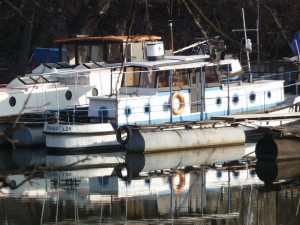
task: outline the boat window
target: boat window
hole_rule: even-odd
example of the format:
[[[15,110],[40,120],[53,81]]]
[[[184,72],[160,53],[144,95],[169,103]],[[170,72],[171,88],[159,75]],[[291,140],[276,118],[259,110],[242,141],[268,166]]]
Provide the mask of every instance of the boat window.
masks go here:
[[[37,83],[48,83],[48,81],[42,76],[31,76],[31,80],[32,79]]]
[[[184,85],[188,85],[188,73],[186,69],[179,69],[181,70],[176,70],[172,72],[172,86],[175,87],[180,87]],[[156,73],[158,88],[167,87],[169,87],[169,83],[170,71],[168,70],[166,71],[160,71],[156,72]]]
[[[151,68],[150,70],[144,68],[136,67],[127,67],[125,71],[125,75],[124,77],[125,79],[123,80],[122,87],[141,87],[154,88],[154,79]]]
[[[91,60],[94,62],[102,62],[104,61],[103,52],[103,46],[101,45],[92,45]]]
[[[122,57],[121,59],[122,54],[121,45],[118,43],[112,43],[107,45],[107,49],[108,63],[114,63],[122,61]]]
[[[172,86],[179,86],[188,85],[188,74],[186,69],[182,69],[178,70],[175,70],[172,75]]]
[[[89,46],[87,45],[79,45],[78,48],[78,63],[81,64],[86,63],[84,62],[89,62],[91,60],[90,55]]]
[[[20,77],[19,79],[23,84],[28,85],[36,84],[35,80],[31,79],[33,78],[27,77]]]
[[[124,76],[125,80],[124,78],[122,85],[124,87],[138,87],[139,81],[139,77],[136,73],[137,70],[138,72],[138,68],[132,67],[126,67]]]
[[[150,105],[148,102],[146,105],[145,103],[144,110],[145,113],[150,113],[151,110]]]
[[[157,82],[157,86],[158,88],[169,87],[169,71],[158,71],[156,72]]]
[[[42,75],[42,76],[47,82],[52,83],[59,82],[56,77],[49,75]]]
[[[256,99],[256,96],[255,92],[251,92],[249,96],[249,99],[251,103],[254,103]]]
[[[205,69],[205,77],[206,83],[212,83],[219,82],[218,78],[218,74],[216,72],[216,68],[211,66],[207,67]]]
[[[152,70],[149,70],[145,71],[141,71],[140,74],[140,87],[150,87],[154,88],[154,82]]]
[[[16,98],[12,96],[11,98],[10,96],[9,103],[12,108],[13,107],[16,105]]]
[[[68,101],[71,100],[72,96],[72,92],[68,90],[65,94],[65,97]]]
[[[67,45],[63,45],[63,48],[67,49],[67,57],[66,61],[71,65],[75,65],[75,45],[73,44],[65,44]],[[65,61],[64,58],[63,61]]]

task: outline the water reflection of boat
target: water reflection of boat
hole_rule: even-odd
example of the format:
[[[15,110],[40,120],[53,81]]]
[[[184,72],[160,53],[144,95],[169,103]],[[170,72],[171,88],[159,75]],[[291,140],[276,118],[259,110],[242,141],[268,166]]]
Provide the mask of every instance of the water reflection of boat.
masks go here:
[[[299,177],[300,175],[300,162],[299,158],[294,160],[274,161],[265,161],[259,160],[257,161],[255,169],[258,176],[261,180],[265,182],[265,184],[271,184],[274,182],[278,182],[278,181],[290,179]]]
[[[186,217],[187,213],[194,212],[200,217],[205,215],[206,220],[213,220],[220,218],[230,221],[236,221],[240,213],[236,198],[243,189],[250,190],[247,185],[260,182],[251,170],[243,169],[238,171],[228,168],[221,170],[198,168],[189,172],[176,172],[162,174],[158,173],[148,176],[140,176],[130,181],[124,181],[120,179],[111,172],[107,173],[105,169],[114,170],[109,165],[122,158],[125,162],[125,155],[113,158],[113,154],[94,154],[89,165],[88,161],[80,161],[84,156],[76,155],[54,156],[46,155],[46,165],[54,165],[57,170],[45,171],[44,175],[35,178],[19,189],[2,193],[1,198],[20,198],[23,202],[34,201],[44,210],[43,222],[55,217],[59,220],[70,219],[68,212],[82,208],[88,210],[92,214],[97,211],[97,218],[104,222],[107,217],[120,221],[131,221],[132,217],[139,218],[143,215],[151,215],[155,217],[174,218],[180,222],[191,220],[195,222],[194,218]],[[182,154],[182,166],[196,162],[188,158],[194,155]],[[18,183],[26,177],[13,175]],[[80,210],[77,219],[82,219],[85,210]],[[52,207],[59,210],[46,211]],[[156,169],[162,168],[158,163]],[[75,163],[79,160],[79,165]],[[47,213],[52,216],[47,217]],[[64,172],[67,176],[62,175]]]
[[[32,148],[26,147],[21,147],[19,146],[11,151],[11,153],[14,163],[17,165],[19,169],[23,169],[28,167],[43,166],[45,165],[45,157],[46,153],[45,148],[41,148],[35,147],[37,148],[30,147]]]
[[[0,169],[12,169],[17,167],[17,166],[14,161],[12,157],[12,151],[11,153],[10,149],[0,149]]]
[[[137,176],[138,177],[140,173],[166,169],[174,169],[182,167],[189,167],[196,166],[207,165],[219,162],[225,162],[238,160],[242,159],[245,153],[245,145],[236,145],[238,146],[223,147],[207,148],[187,150],[174,151],[170,152],[150,153],[145,154],[141,153],[137,153],[127,152],[126,155],[125,163],[119,165],[116,169],[117,174],[120,178],[125,179],[130,179]],[[125,176],[123,176],[124,173],[123,169],[127,170]]]
[[[80,177],[83,178],[88,177],[107,176],[111,176],[115,169],[116,165],[125,161],[125,152],[121,151],[120,152],[87,154],[77,155],[46,155],[46,167],[48,169],[45,173],[45,177],[58,180],[63,179],[71,179]]]

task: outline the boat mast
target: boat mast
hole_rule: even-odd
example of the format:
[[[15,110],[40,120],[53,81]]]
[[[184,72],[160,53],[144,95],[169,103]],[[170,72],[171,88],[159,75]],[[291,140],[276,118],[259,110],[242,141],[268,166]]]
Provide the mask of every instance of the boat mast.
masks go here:
[[[253,81],[251,70],[250,60],[249,56],[249,52],[251,52],[252,48],[251,40],[249,39],[247,39],[246,27],[245,22],[244,10],[242,7],[243,23],[244,32],[245,40],[245,48],[247,56],[248,68],[249,75],[248,76],[248,82],[250,83],[254,82]]]

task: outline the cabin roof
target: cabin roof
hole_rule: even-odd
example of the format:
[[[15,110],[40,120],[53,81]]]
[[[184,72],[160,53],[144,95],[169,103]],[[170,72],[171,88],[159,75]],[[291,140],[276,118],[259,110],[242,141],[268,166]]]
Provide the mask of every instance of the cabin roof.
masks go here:
[[[54,41],[54,43],[58,43],[60,44],[73,42],[92,41],[114,42],[127,42],[125,41],[133,42],[150,41],[161,40],[161,37],[157,36],[149,35],[144,35],[124,36],[117,36],[111,35],[109,36],[97,36],[93,37],[87,36],[81,36],[69,38],[59,39]]]
[[[132,66],[147,67],[166,69],[171,68],[169,69],[182,68],[180,67],[185,68],[199,67],[204,66],[210,64],[208,60],[209,58],[201,56],[202,55],[190,55],[186,56],[165,56],[164,59],[157,60],[153,61],[142,61],[128,62],[124,63],[124,66]]]

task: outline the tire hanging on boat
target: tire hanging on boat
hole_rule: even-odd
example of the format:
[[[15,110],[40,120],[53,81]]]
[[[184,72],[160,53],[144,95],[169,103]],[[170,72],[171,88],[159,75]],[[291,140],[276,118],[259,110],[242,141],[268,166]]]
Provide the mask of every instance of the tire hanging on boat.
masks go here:
[[[116,132],[116,136],[117,140],[119,143],[124,145],[128,143],[129,140],[132,136],[132,131],[128,126],[124,125],[125,126],[121,126],[117,128]]]
[[[171,99],[172,107],[172,111],[174,115],[180,115],[183,111],[185,107],[185,100],[183,95],[179,92],[175,92],[172,97]],[[178,108],[175,107],[174,103],[175,99],[179,99],[178,100],[180,104]]]

